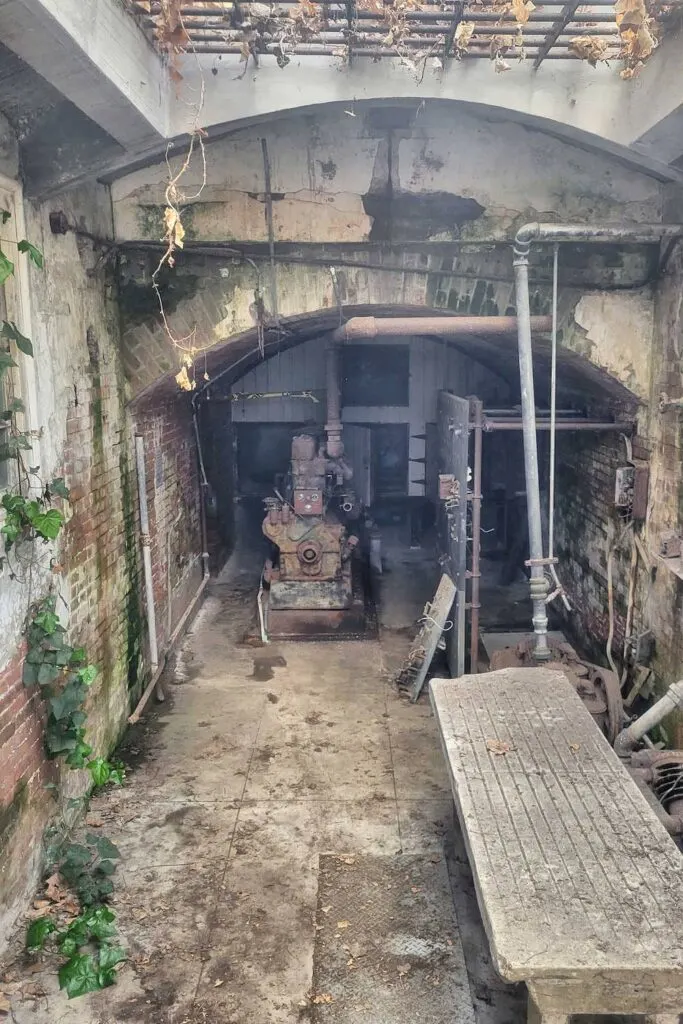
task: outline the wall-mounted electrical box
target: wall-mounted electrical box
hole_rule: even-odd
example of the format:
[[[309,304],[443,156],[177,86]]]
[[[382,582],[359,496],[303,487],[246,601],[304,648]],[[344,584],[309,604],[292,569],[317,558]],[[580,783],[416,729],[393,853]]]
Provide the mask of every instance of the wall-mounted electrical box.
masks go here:
[[[617,508],[627,513],[635,520],[645,520],[647,513],[649,482],[649,466],[643,462],[637,462],[632,465],[620,467],[616,470],[615,483],[615,496],[614,501]]]

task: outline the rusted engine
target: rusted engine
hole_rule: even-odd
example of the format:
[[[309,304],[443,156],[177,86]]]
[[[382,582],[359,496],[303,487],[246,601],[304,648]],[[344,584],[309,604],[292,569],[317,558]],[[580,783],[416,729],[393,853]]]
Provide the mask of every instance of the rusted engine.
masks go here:
[[[290,477],[284,495],[278,493],[265,501],[267,511],[262,530],[278,551],[266,566],[266,579],[270,586],[269,609],[349,609],[353,599],[352,554],[358,538],[346,527],[345,516],[354,512],[355,500],[346,487],[352,473],[342,455],[331,458],[323,448],[319,450],[315,437],[300,434],[293,439]]]

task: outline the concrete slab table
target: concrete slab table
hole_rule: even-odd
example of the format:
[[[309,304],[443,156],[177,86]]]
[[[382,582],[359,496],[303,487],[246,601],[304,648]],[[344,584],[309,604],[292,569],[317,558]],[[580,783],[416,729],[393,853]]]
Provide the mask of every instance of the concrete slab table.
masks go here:
[[[504,979],[529,986],[529,1021],[565,1024],[571,1014],[645,1014],[661,1024],[676,1024],[683,1009],[683,857],[562,673],[541,668],[505,670],[453,680],[433,679],[429,686],[450,771],[455,802],[476,883],[477,895],[496,968]]]

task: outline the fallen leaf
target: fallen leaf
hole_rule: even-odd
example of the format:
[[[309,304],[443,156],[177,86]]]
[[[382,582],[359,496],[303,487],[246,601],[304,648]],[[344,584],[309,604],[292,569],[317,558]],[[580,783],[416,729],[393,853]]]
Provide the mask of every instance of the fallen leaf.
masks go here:
[[[214,983],[214,987],[219,987],[223,985],[225,980],[221,979],[217,979]]]
[[[454,37],[454,44],[456,49],[462,53],[466,52],[475,30],[475,25],[473,22],[461,21],[456,30]]]
[[[9,1014],[11,1011],[11,1005],[8,997],[0,990],[0,1013],[5,1014]]]
[[[595,67],[599,61],[606,60],[606,54],[609,47],[608,43],[604,38],[587,36],[573,37],[569,42],[569,50],[581,59],[587,61],[591,66]]]
[[[577,753],[580,749],[580,744],[576,743],[569,743],[569,748],[573,753]]]
[[[321,993],[323,994],[314,995],[311,1000],[312,1003],[317,1005],[322,1004],[328,1004],[333,1002],[333,996],[328,993]]]
[[[62,882],[61,877],[58,872],[50,876],[45,883],[46,889],[46,895],[48,899],[54,902],[59,902],[66,897],[67,891]]]
[[[411,969],[411,964],[405,963],[406,964],[401,964],[397,966],[397,971],[400,977],[407,975]]]
[[[347,920],[337,921],[337,928],[341,930],[344,929],[348,928],[350,926],[350,922]]]
[[[514,750],[514,746],[504,741],[496,739],[486,739],[486,748],[493,754],[497,756],[504,755]]]
[[[348,865],[352,865],[355,864],[355,857],[351,856],[341,856],[337,859],[341,862]]]
[[[322,907],[321,908],[321,912],[325,914],[330,913],[328,912],[332,909],[332,905],[327,905]]]

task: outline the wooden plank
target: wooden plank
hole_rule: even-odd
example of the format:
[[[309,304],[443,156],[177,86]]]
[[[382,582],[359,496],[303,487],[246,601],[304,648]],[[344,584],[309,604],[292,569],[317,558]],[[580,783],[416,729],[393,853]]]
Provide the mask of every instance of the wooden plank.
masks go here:
[[[447,574],[443,574],[440,581],[433,601],[427,605],[423,614],[421,628],[409,656],[414,665],[421,658],[411,691],[411,702],[417,701],[423,688],[424,682],[445,626],[456,595],[456,586]]]

